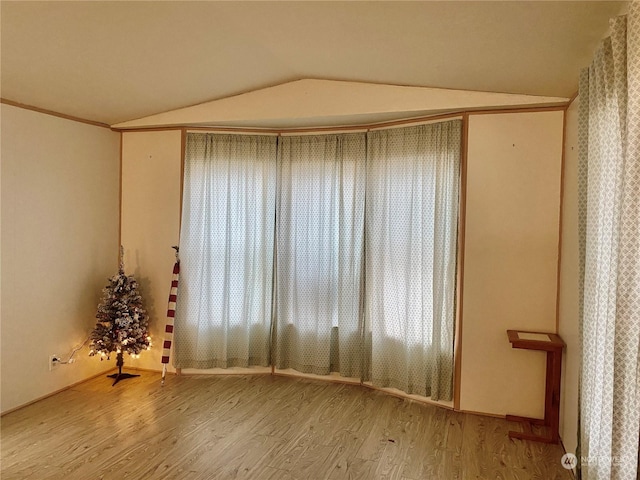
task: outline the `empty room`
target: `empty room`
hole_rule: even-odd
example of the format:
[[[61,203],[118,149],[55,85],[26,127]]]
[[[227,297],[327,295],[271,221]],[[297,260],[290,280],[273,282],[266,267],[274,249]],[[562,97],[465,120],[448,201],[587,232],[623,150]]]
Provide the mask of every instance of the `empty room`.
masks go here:
[[[1,224],[0,477],[4,480],[171,479],[638,480],[640,473],[640,1],[0,1]]]

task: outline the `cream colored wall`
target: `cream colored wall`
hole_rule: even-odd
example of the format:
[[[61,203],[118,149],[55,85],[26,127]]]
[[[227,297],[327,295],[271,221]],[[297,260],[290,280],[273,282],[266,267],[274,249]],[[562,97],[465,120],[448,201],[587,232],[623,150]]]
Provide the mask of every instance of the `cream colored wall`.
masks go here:
[[[508,413],[542,416],[544,385],[544,354],[511,349],[506,336],[507,328],[555,331],[557,260],[563,111],[552,112],[470,115],[465,280],[461,407],[466,410],[498,414]],[[179,234],[180,156],[180,133],[176,131],[162,132],[132,132],[123,134],[123,199],[122,240],[126,250],[127,270],[136,274],[141,282],[152,317],[155,348],[139,360],[128,360],[129,365],[160,369],[160,346],[173,260],[171,245],[177,243]]]
[[[562,240],[561,249],[562,254],[561,267],[559,305],[559,333],[567,345],[563,360],[563,387],[561,391],[561,401],[560,434],[567,452],[575,452],[577,444],[578,416],[578,387],[580,360],[580,350],[578,326],[578,244],[577,165],[578,161],[577,132],[579,97],[571,105],[567,111],[565,146],[565,158],[563,196]]]
[[[508,414],[542,417],[544,408],[545,353],[512,349],[507,339],[506,329],[555,332],[561,159],[562,153],[563,111],[551,112],[471,115],[469,121],[466,228],[463,311],[461,391],[461,409],[501,415]]]
[[[171,246],[179,243],[180,192],[181,174],[181,131],[156,131],[156,132],[123,133],[122,198],[122,243],[125,249],[125,269],[128,274],[134,274],[139,282],[144,301],[150,317],[150,329],[153,345],[151,351],[142,353],[140,360],[125,356],[125,365],[161,370],[161,351],[172,272],[175,257]]]
[[[49,371],[48,362],[50,353],[66,358],[74,347],[83,342],[94,326],[96,308],[107,280],[117,269],[118,223],[119,135],[109,130],[10,106],[1,105],[2,205],[2,255],[1,408],[3,412],[34,400],[105,370],[108,366],[89,354],[86,346],[76,354],[76,363],[60,365]]]

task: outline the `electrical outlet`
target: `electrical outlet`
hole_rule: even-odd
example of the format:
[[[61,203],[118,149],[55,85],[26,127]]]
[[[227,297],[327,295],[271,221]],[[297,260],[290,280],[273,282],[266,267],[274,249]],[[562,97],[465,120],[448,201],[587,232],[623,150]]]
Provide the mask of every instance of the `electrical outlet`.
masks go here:
[[[60,358],[56,355],[54,354],[49,356],[49,371],[52,371],[54,367],[58,365],[60,361]]]

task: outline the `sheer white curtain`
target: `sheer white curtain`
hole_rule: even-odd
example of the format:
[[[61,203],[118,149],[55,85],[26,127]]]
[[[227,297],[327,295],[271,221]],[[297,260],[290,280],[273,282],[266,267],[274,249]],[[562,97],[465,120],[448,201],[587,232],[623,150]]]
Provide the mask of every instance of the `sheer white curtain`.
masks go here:
[[[359,311],[362,260],[366,147],[364,134],[281,137],[279,145],[279,199],[277,229],[277,322],[275,352],[275,367],[280,368],[292,368],[301,372],[325,375],[333,371],[345,376],[360,376],[362,357],[361,327]]]
[[[175,341],[174,366],[182,368],[204,368],[258,365],[270,365],[270,333],[272,301],[275,199],[276,195],[276,137],[189,133],[186,144],[183,201],[180,248],[181,276],[175,323]]]
[[[611,36],[602,42],[590,67],[582,72],[580,81],[579,164],[580,220],[582,369],[580,395],[580,431],[579,451],[582,478],[588,480],[636,480],[638,476],[638,457],[640,418],[640,2],[631,2],[628,15],[611,20]]]
[[[453,344],[455,305],[455,292],[461,120],[442,123],[372,132],[368,135],[366,210],[366,298],[365,302],[367,355],[370,362],[367,377],[374,385],[397,388],[406,392],[447,400],[452,398]]]
[[[265,365],[323,375],[333,372],[437,399],[451,399],[461,120],[376,132],[332,135],[265,137],[201,134],[187,135],[181,239],[181,280],[175,323],[175,367],[202,368]]]

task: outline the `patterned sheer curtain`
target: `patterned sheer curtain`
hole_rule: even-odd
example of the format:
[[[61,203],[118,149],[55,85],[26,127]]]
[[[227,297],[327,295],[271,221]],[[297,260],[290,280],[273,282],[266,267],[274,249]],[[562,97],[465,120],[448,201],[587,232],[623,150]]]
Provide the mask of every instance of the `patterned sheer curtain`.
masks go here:
[[[367,356],[369,363],[367,377],[374,385],[396,388],[406,392],[447,400],[452,398],[453,347],[460,150],[461,138],[461,120],[434,124],[371,132],[368,136],[366,211],[366,298],[365,303]]]
[[[347,377],[360,377],[362,360],[361,321],[359,316],[363,238],[366,142],[364,134],[281,137],[279,147],[279,201],[277,223],[277,321],[275,351],[275,366],[281,369],[292,368],[301,372],[325,375],[335,371]]]
[[[582,371],[580,394],[580,432],[579,453],[582,478],[586,480],[636,480],[638,476],[638,454],[640,419],[640,110],[640,4],[632,1],[628,16],[611,20],[611,36],[601,44],[590,67],[581,73],[580,86],[579,151],[579,214],[580,218]]]
[[[368,133],[276,137],[199,134],[187,135],[181,238],[181,282],[176,314],[174,364],[178,368],[205,368],[262,365],[321,375],[335,373],[439,400],[452,398],[453,342],[461,120],[449,122]]]
[[[176,311],[174,365],[180,368],[208,368],[259,365],[268,366],[270,362],[270,330],[272,310],[274,223],[276,188],[276,137],[205,134],[189,133],[186,144],[180,251],[181,263],[180,293]]]

